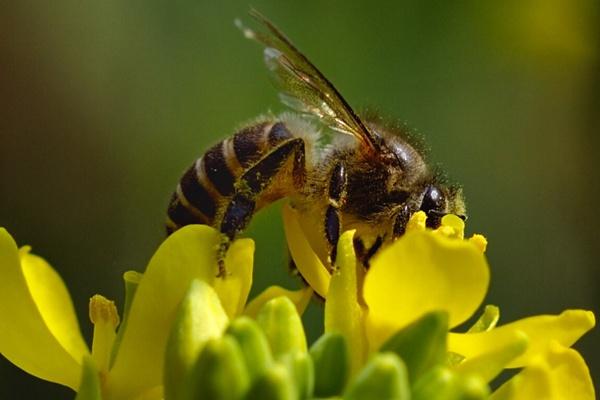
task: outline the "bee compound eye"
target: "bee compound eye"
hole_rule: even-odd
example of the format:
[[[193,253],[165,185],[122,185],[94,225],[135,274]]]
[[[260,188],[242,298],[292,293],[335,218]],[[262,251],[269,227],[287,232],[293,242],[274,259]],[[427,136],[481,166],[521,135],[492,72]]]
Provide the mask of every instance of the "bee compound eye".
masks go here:
[[[420,209],[430,215],[431,211],[439,213],[443,212],[445,205],[444,196],[440,189],[435,186],[431,185],[426,188],[422,201]]]

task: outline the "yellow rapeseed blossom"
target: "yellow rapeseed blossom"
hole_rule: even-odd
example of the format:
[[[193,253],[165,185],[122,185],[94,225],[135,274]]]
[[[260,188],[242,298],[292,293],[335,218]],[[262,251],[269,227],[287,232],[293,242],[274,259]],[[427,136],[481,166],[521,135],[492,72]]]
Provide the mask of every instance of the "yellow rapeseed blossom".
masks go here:
[[[36,376],[77,390],[77,400],[224,398],[316,398],[331,397],[349,399],[381,398],[502,400],[541,399],[595,399],[594,389],[586,362],[571,346],[596,323],[592,312],[570,309],[558,315],[535,316],[498,326],[499,308],[488,305],[473,327],[462,333],[450,331],[471,317],[480,306],[489,286],[489,270],[484,253],[488,242],[480,234],[464,239],[464,222],[453,216],[444,216],[440,229],[427,229],[425,215],[417,212],[409,222],[404,236],[375,254],[367,271],[355,257],[352,231],[344,232],[339,241],[336,267],[331,275],[310,247],[294,211],[287,206],[283,215],[291,253],[310,287],[293,292],[274,285],[247,303],[252,281],[254,244],[249,238],[233,242],[224,260],[228,274],[219,278],[216,257],[221,234],[208,226],[192,225],[175,232],[156,251],[143,275],[132,271],[125,274],[127,296],[121,323],[114,303],[99,295],[91,297],[89,311],[94,331],[91,351],[81,336],[69,294],[58,274],[41,258],[31,254],[28,247],[19,249],[10,235],[0,228],[0,343],[0,352],[15,365]],[[309,350],[300,317],[314,290],[325,299],[325,333]],[[491,394],[488,384],[506,368],[523,369]]]
[[[76,389],[79,385],[83,357],[90,356],[90,352],[81,334],[71,299],[60,277],[45,260],[30,253],[30,249],[26,247],[18,249],[13,239],[4,229],[0,229],[0,306],[0,352],[10,361],[22,369],[40,378]]]
[[[396,332],[430,312],[444,312],[448,317],[448,328],[453,328],[470,318],[479,307],[487,291],[489,282],[489,269],[484,253],[488,243],[480,234],[464,240],[464,222],[455,216],[447,216],[442,219],[442,226],[435,230],[425,229],[425,213],[416,213],[409,222],[406,234],[374,256],[367,271],[356,258],[352,242],[353,232],[344,232],[338,245],[337,268],[332,276],[309,245],[294,210],[288,206],[283,210],[287,237],[292,255],[303,276],[325,300],[325,327],[327,332],[342,332],[353,350],[352,371],[356,372],[366,361],[368,356],[376,351]],[[535,316],[497,327],[498,308],[489,308],[491,315],[484,315],[477,326],[465,333],[450,332],[447,337],[447,346],[452,367],[458,372],[479,374],[486,382],[491,380],[504,368],[525,368],[493,395],[494,399],[561,398],[594,399],[594,391],[589,372],[581,356],[569,347],[596,324],[593,313],[585,310],[568,310],[559,315]]]
[[[125,329],[116,336],[115,332],[118,322],[118,315],[114,304],[101,296],[95,295],[90,302],[90,317],[95,326],[93,344],[91,353],[82,337],[72,302],[65,285],[58,275],[44,259],[30,253],[29,247],[19,248],[5,229],[0,229],[0,310],[0,352],[14,364],[36,377],[67,386],[77,391],[82,384],[90,384],[82,376],[90,378],[90,371],[94,371],[103,399],[162,399],[163,367],[167,340],[179,306],[192,281],[199,280],[208,283],[218,295],[226,320],[243,314],[254,315],[261,306],[272,298],[284,295],[290,298],[301,313],[311,297],[312,290],[288,291],[277,286],[271,287],[247,305],[247,299],[252,282],[254,242],[247,238],[233,243],[224,261],[230,274],[222,278],[217,277],[216,250],[220,237],[218,232],[208,226],[194,225],[178,230],[162,244],[152,258],[138,284],[132,301],[126,312]]]

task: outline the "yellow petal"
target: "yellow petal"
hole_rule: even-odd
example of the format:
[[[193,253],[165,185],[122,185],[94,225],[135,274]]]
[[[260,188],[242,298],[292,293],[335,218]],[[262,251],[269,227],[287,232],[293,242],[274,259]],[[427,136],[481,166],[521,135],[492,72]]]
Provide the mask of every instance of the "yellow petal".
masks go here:
[[[549,344],[555,341],[568,348],[577,341],[581,336],[595,325],[593,312],[581,310],[567,310],[559,315],[545,315],[526,318],[501,326],[486,332],[474,333],[450,333],[448,337],[449,350],[462,355],[468,358],[483,354],[495,348],[504,346],[514,335],[514,331],[521,331],[526,335],[529,341],[529,345],[526,352],[508,364],[507,368],[517,368],[527,365],[537,356],[547,351]]]
[[[44,259],[28,253],[28,249],[18,251],[15,242],[6,230],[0,228],[0,303],[0,352],[13,363],[27,372],[40,378],[68,386],[76,390],[79,386],[83,357],[89,355],[89,351],[81,335],[71,299],[65,286],[60,277]]]
[[[547,352],[538,357],[526,368],[503,385],[491,396],[491,400],[528,400],[533,399],[556,400],[572,399],[583,400],[595,400],[594,388],[589,370],[584,360],[578,352],[555,343],[549,346]]]
[[[448,312],[450,327],[456,326],[470,317],[480,304],[486,293],[489,281],[489,269],[485,257],[477,247],[467,241],[449,238],[430,231],[410,231],[375,256],[365,279],[364,290],[364,297],[369,309],[367,329],[371,348],[376,348],[394,332],[428,312],[438,310]]]
[[[255,319],[263,305],[272,299],[283,296],[288,297],[295,305],[299,315],[302,315],[306,308],[313,294],[313,290],[309,287],[294,291],[285,289],[278,286],[270,286],[261,293],[250,302],[245,309],[244,314]]]
[[[487,240],[483,235],[479,234],[474,234],[470,239],[469,237],[468,241],[478,247],[482,253],[485,253],[488,244]]]
[[[357,263],[353,243],[354,231],[346,231],[340,238],[338,244],[338,252],[336,264],[338,268],[332,276],[325,304],[325,332],[340,333],[346,338],[350,351],[351,367],[351,374],[355,374],[365,362],[368,350],[368,344],[365,332],[365,317],[364,302],[360,296],[361,288],[364,277],[363,266]]]
[[[541,363],[530,366],[515,376],[503,385],[490,396],[490,400],[528,400],[535,399],[552,400],[552,385],[550,379],[550,370],[545,364]]]
[[[513,331],[511,337],[504,346],[499,346],[489,349],[489,352],[475,357],[469,358],[458,364],[454,369],[454,371],[464,376],[477,375],[486,382],[489,382],[502,372],[508,363],[524,352],[527,348],[528,342],[527,336],[523,333],[519,331]]]
[[[302,276],[308,283],[322,298],[326,298],[331,275],[318,256],[313,250],[304,233],[299,222],[299,217],[297,212],[291,208],[290,204],[285,204],[282,209],[285,233],[289,249],[292,257],[296,265]]]
[[[131,307],[125,331],[105,388],[106,397],[113,399],[131,398],[152,388],[162,384],[164,355],[168,336],[179,305],[193,279],[199,279],[212,285],[217,276],[216,251],[221,235],[211,227],[200,225],[191,225],[178,230],[163,242],[150,261],[138,287]]]
[[[215,279],[214,284],[214,288],[220,299],[221,303],[229,318],[232,319],[243,312],[252,283],[254,248],[254,242],[249,239],[241,239],[234,242],[229,249],[225,259],[225,264],[227,271],[227,275]]]

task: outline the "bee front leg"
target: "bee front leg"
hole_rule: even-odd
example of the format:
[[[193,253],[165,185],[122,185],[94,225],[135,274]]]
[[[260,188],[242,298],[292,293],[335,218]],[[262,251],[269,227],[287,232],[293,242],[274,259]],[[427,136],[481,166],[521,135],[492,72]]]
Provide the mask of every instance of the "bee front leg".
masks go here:
[[[346,196],[346,189],[347,179],[345,166],[341,161],[334,166],[331,174],[328,193],[329,204],[325,213],[324,230],[329,246],[329,254],[330,264],[333,269],[337,255],[337,245],[341,231],[341,215],[340,210],[345,202]]]
[[[295,186],[303,183],[305,172],[305,149],[304,140],[300,138],[294,138],[281,143],[241,175],[235,186],[235,191],[225,210],[219,226],[220,231],[223,235],[218,254],[218,265],[219,269],[218,276],[226,275],[224,260],[227,249],[236,236],[247,227],[256,209],[256,198],[267,189],[289,160],[293,157],[292,179]]]
[[[353,242],[355,252],[357,259],[361,262],[364,267],[368,269],[370,266],[370,260],[381,247],[383,243],[383,239],[382,236],[378,236],[371,246],[372,247],[366,248],[365,243],[361,237],[355,236]]]
[[[396,216],[393,228],[393,235],[394,239],[400,237],[405,233],[406,229],[406,225],[407,225],[411,215],[408,205],[405,204]]]

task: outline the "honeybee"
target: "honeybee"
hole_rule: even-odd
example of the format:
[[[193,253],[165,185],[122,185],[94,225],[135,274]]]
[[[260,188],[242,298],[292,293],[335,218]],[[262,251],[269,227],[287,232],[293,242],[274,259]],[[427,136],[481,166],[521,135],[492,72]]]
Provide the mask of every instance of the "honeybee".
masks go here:
[[[449,184],[426,163],[423,153],[404,131],[371,114],[358,115],[332,84],[291,42],[283,33],[261,14],[253,10],[249,13],[265,27],[266,31],[254,31],[236,22],[245,36],[263,45],[265,62],[279,89],[282,102],[298,112],[260,118],[209,149],[187,169],[172,196],[167,213],[167,232],[171,233],[185,225],[199,223],[211,225],[223,234],[219,257],[219,274],[225,274],[223,259],[230,242],[245,229],[256,211],[285,196],[300,216],[301,225],[309,242],[324,264],[331,268],[336,259],[336,245],[342,231],[355,228],[355,250],[366,267],[370,257],[382,246],[403,234],[410,215],[421,209],[428,215],[427,223],[431,228],[439,225],[442,216],[452,213],[464,218],[465,208],[461,188]],[[315,127],[308,117],[315,117],[328,134]]]

